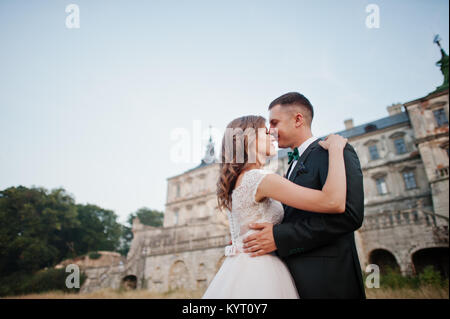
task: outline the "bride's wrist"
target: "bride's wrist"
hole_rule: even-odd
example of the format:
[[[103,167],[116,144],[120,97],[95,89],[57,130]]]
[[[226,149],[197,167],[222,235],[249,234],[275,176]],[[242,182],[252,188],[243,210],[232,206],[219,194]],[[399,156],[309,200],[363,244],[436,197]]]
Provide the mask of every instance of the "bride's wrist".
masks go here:
[[[343,151],[343,147],[334,145],[330,145],[329,149],[328,150],[329,152],[334,153],[342,153]]]

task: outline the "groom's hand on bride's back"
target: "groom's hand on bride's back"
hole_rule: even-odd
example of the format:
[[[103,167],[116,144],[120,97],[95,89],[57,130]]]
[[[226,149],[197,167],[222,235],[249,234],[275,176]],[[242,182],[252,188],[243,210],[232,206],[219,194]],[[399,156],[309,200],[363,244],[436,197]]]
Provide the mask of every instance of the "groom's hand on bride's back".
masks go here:
[[[273,234],[273,223],[255,223],[248,226],[252,229],[259,230],[261,231],[250,235],[246,237],[243,241],[244,245],[243,246],[245,253],[250,253],[251,257],[259,256],[270,253],[277,250],[274,239]]]

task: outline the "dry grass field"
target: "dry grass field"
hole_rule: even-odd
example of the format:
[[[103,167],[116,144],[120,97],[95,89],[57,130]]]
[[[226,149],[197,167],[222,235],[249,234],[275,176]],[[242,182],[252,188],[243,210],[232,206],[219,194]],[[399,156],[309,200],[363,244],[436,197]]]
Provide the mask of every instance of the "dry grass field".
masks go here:
[[[185,291],[181,290],[160,294],[152,293],[145,290],[133,290],[129,291],[107,289],[85,294],[70,294],[57,291],[38,294],[33,294],[9,297],[7,298],[20,299],[199,299],[203,295],[203,291]],[[449,299],[449,293],[448,288],[437,288],[429,286],[416,289],[404,288],[394,289],[396,290],[385,288],[384,289],[378,288],[366,289],[367,298],[370,299]]]

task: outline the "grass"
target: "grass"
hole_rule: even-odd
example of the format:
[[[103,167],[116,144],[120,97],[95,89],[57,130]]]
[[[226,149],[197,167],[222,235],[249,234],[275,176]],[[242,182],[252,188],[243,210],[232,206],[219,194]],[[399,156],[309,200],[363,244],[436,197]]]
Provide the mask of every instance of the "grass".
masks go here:
[[[366,293],[367,299],[449,299],[449,292],[448,287],[446,288],[430,286],[423,286],[416,289],[412,288],[376,288],[366,289]]]
[[[449,299],[449,282],[448,278],[444,279],[439,272],[430,266],[425,268],[423,272],[415,276],[403,276],[397,271],[388,268],[386,272],[380,276],[380,288],[366,288],[366,295],[368,299]],[[166,292],[167,293],[156,293],[148,291],[144,289],[138,290],[129,290],[124,288],[118,289],[113,289],[109,288],[89,293],[81,294],[73,292],[65,292],[60,290],[56,290],[40,293],[33,293],[7,297],[15,299],[200,299],[203,295],[205,289],[193,291],[179,289]],[[366,282],[367,276],[362,279]]]
[[[23,295],[20,296],[6,297],[14,299],[199,299],[203,296],[203,291],[192,291],[178,290],[165,293],[154,293],[144,290],[134,290],[128,291],[109,289],[106,289],[84,294],[66,293],[59,291],[53,291],[44,293]],[[424,286],[416,289],[412,288],[376,288],[366,289],[366,294],[368,299],[449,299],[449,292],[448,288],[429,286]]]
[[[65,293],[61,291],[53,291],[42,293],[7,297],[6,299],[199,299],[203,296],[203,291],[191,291],[181,290],[171,291],[164,293],[155,293],[145,290],[132,290],[124,291],[126,290],[108,288],[89,293],[80,294],[76,293]]]

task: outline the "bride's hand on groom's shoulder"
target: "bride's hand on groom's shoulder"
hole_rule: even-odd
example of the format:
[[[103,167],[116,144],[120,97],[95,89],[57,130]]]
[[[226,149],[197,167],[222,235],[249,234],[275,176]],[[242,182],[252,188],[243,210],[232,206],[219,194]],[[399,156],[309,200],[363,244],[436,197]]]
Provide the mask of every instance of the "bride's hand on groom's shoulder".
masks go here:
[[[319,145],[323,148],[327,150],[331,148],[335,148],[341,150],[343,150],[348,141],[348,139],[336,134],[330,134],[323,140],[319,141]]]

